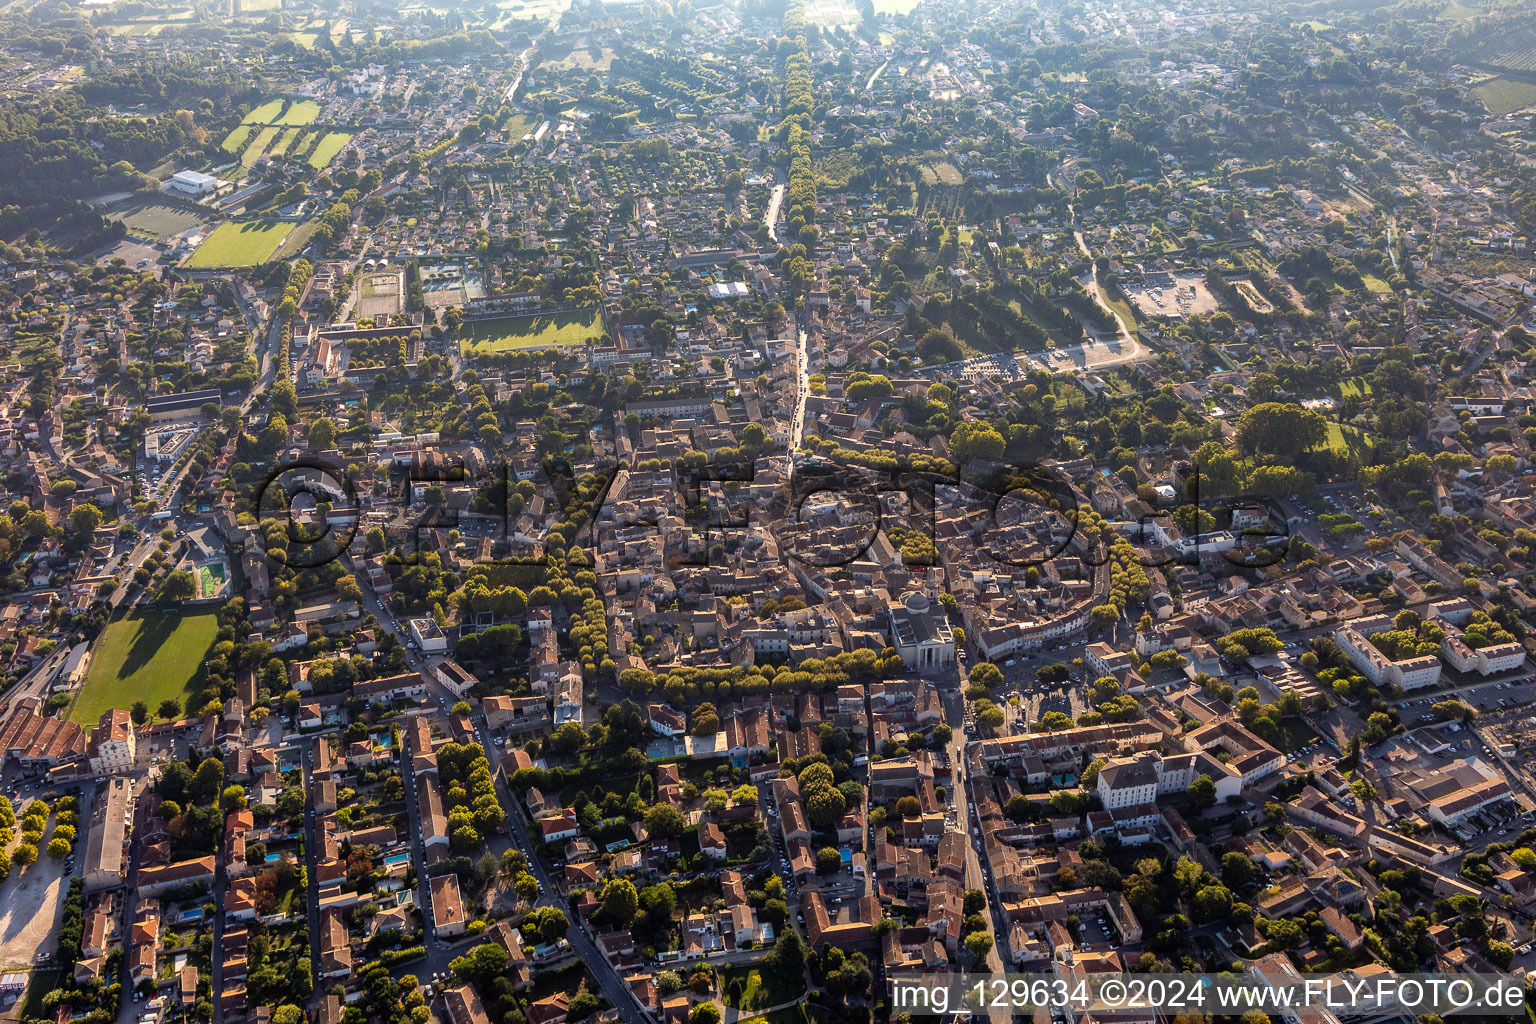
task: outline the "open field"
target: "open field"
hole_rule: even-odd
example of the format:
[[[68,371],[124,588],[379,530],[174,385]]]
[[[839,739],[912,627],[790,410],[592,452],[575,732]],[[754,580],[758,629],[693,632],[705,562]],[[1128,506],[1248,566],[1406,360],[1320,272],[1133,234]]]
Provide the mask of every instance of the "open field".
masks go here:
[[[218,621],[215,609],[203,611],[149,611],[130,614],[109,624],[95,645],[88,674],[70,712],[71,719],[87,726],[95,723],[103,712],[112,708],[130,708],[134,701],[144,700],[152,711],[167,697],[182,701],[192,692],[202,675],[204,658],[217,636]]]
[[[249,124],[272,124],[280,114],[283,108],[283,99],[273,99],[254,109],[244,118],[242,123]]]
[[[323,170],[348,142],[352,138],[351,134],[343,132],[330,132],[317,142],[306,160],[310,166],[317,170]]]
[[[947,161],[922,165],[920,170],[924,183],[929,184],[960,185],[964,179],[960,171],[952,164]]]
[[[770,976],[766,977],[756,967],[741,967],[722,970],[722,991],[726,1005],[736,1009],[749,1011],[774,1006],[790,1001],[803,994],[784,985]]]
[[[56,987],[62,971],[58,969],[39,969],[31,972],[25,999],[20,1008],[21,1019],[37,1019],[43,1015],[42,996]]]
[[[402,276],[398,270],[385,273],[363,274],[359,280],[358,297],[355,313],[360,317],[392,316],[401,312],[402,288]]]
[[[1327,426],[1327,446],[1340,454],[1352,453],[1364,459],[1369,453],[1371,445],[1369,436],[1363,431],[1351,425],[1328,421]]]
[[[277,126],[268,126],[260,129],[252,138],[241,155],[241,162],[243,166],[248,167],[254,166],[258,158],[265,152],[277,135],[280,130]]]
[[[203,223],[203,219],[192,212],[181,207],[146,199],[135,198],[117,209],[111,211],[106,215],[111,219],[123,221],[131,232],[141,235],[156,238],[165,238],[182,233]]]
[[[1490,113],[1501,116],[1536,105],[1536,84],[1516,80],[1500,76],[1489,79],[1473,87],[1473,91],[1477,93]]]
[[[570,8],[570,0],[506,0],[495,5],[496,15],[491,25],[493,30],[506,27],[510,23],[529,20],[550,21]]]
[[[493,353],[523,349],[536,349],[577,346],[604,334],[598,311],[594,310],[499,317],[465,322],[461,329],[461,352],[466,355]]]
[[[204,241],[186,262],[185,266],[190,269],[207,269],[254,266],[269,261],[296,225],[292,221],[274,221],[235,222],[231,221],[219,225]]]
[[[242,151],[256,130],[255,126],[242,123],[228,134],[221,144],[221,149],[229,153],[238,153]]]
[[[303,133],[300,129],[294,128],[282,130],[266,153],[270,157],[281,156],[287,153],[299,139]]]
[[[312,123],[319,115],[321,107],[318,102],[307,100],[292,103],[288,110],[274,123],[292,126],[300,126]]]

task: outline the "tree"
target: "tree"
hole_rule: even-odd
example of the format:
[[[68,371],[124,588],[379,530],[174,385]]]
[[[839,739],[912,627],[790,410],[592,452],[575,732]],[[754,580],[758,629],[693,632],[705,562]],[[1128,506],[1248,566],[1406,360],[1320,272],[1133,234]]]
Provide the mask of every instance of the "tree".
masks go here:
[[[196,797],[206,800],[211,800],[221,792],[224,773],[222,761],[215,757],[208,757],[200,763],[188,787],[189,791]]]
[[[1246,855],[1237,851],[1231,851],[1223,855],[1221,862],[1221,871],[1223,880],[1229,887],[1240,888],[1246,885],[1252,880],[1254,873],[1254,866]]]
[[[839,820],[846,810],[846,802],[842,793],[832,785],[818,784],[804,792],[807,814],[811,823],[821,827],[829,826]]]
[[[957,424],[950,439],[951,454],[960,462],[987,461],[995,462],[1001,459],[1006,448],[1006,441],[996,429],[984,421],[965,420]]]
[[[567,1011],[566,1020],[569,1024],[575,1024],[588,1018],[600,1008],[600,1000],[583,984],[578,992],[572,997]]]
[[[551,944],[563,938],[570,924],[564,912],[556,907],[543,907],[529,915],[528,922],[532,924],[543,943]]]
[[[157,709],[157,716],[162,719],[167,720],[175,720],[181,713],[181,705],[175,698],[165,698],[160,704]]]
[[[47,852],[50,857],[56,860],[63,859],[69,852],[71,848],[71,844],[66,839],[60,838],[54,838],[49,843]]]
[[[841,855],[838,849],[825,846],[817,851],[815,857],[816,870],[818,874],[832,874],[841,866]]]
[[[692,734],[696,736],[712,736],[720,731],[720,722],[717,712],[712,704],[706,702],[698,705],[693,714]]]
[[[981,662],[969,671],[969,678],[971,683],[980,685],[992,690],[1003,683],[1003,676],[1001,670],[995,665],[989,662]]]
[[[130,712],[131,719],[135,725],[142,726],[149,720],[149,710],[146,702],[142,700],[133,702]]]
[[[326,417],[320,417],[310,424],[309,431],[309,442],[311,450],[319,452],[329,450],[335,447],[336,428],[334,422]]]
[[[1225,917],[1230,913],[1233,902],[1230,891],[1224,885],[1208,885],[1198,890],[1194,896],[1195,912],[1199,919],[1205,921],[1214,921]]]
[[[976,961],[980,962],[985,960],[993,948],[993,937],[985,931],[975,931],[966,936],[964,943],[967,950]]]
[[[1204,809],[1213,806],[1216,802],[1216,789],[1213,781],[1208,774],[1202,774],[1187,786],[1187,791],[1193,800],[1197,808]]]
[[[668,804],[655,804],[645,814],[646,828],[652,839],[672,838],[680,835],[686,826],[686,821],[680,811]]]
[[[605,915],[619,928],[628,928],[637,913],[639,904],[638,893],[633,883],[626,879],[618,878],[610,878],[602,888],[601,906]]]
[[[483,980],[487,982],[504,969],[509,959],[508,951],[499,943],[490,942],[479,945],[449,963],[449,969],[464,980]]]
[[[27,843],[21,843],[12,851],[11,858],[12,862],[24,865],[30,865],[36,861],[38,854],[36,847]]]
[[[1321,414],[1295,403],[1264,402],[1250,408],[1239,417],[1236,427],[1236,437],[1239,447],[1247,454],[1267,454],[1292,458],[1324,443],[1327,437],[1327,423]]]
[[[102,514],[98,506],[90,502],[78,504],[71,512],[70,517],[71,528],[76,535],[87,537],[93,534],[102,522]]]
[[[175,570],[168,575],[162,585],[159,596],[161,600],[171,602],[187,600],[193,597],[196,592],[195,578],[188,570]]]
[[[722,1016],[718,1007],[712,1000],[700,1003],[694,1007],[690,1017],[690,1024],[719,1024]]]
[[[806,955],[803,943],[798,933],[793,928],[782,930],[773,950],[764,961],[764,965],[782,984],[790,986],[796,993],[800,992],[804,983],[804,975]]]

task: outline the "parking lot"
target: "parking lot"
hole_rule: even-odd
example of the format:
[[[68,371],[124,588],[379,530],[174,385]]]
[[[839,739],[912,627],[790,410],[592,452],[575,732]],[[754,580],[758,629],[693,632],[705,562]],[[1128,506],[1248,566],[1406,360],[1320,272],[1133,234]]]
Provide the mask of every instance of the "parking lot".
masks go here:
[[[1078,930],[1079,948],[1090,951],[1106,951],[1118,948],[1121,939],[1113,926],[1101,910],[1081,916]]]
[[[1494,714],[1514,708],[1536,699],[1536,680],[1523,678],[1501,682],[1489,682],[1425,696],[1416,696],[1410,692],[1398,706],[1403,724],[1411,727],[1431,724],[1435,720],[1431,709],[1435,703],[1450,700],[1459,700],[1480,712]]]

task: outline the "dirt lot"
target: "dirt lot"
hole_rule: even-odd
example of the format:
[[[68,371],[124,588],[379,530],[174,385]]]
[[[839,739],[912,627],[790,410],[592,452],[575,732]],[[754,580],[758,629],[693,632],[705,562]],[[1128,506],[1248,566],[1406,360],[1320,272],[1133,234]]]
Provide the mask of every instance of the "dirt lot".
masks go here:
[[[1218,310],[1219,303],[1206,287],[1202,277],[1194,274],[1173,274],[1171,278],[1171,288],[1166,281],[1159,286],[1148,284],[1126,284],[1123,289],[1141,317],[1147,319],[1166,318],[1184,320],[1192,316],[1209,314]]]
[[[372,318],[382,316],[391,316],[401,312],[402,276],[399,272],[366,274],[362,277],[359,284],[359,296],[356,313],[358,317]]]
[[[9,877],[0,886],[0,970],[24,970],[31,966],[37,953],[54,953],[57,941],[56,929],[67,884],[64,874],[64,861],[48,857],[45,850],[52,833],[53,821],[51,817],[48,829],[39,845],[40,855],[38,861],[27,867],[13,866]],[[82,825],[76,846],[77,858],[83,857],[90,805],[89,796],[82,796],[79,820]],[[22,809],[18,800],[18,814]]]

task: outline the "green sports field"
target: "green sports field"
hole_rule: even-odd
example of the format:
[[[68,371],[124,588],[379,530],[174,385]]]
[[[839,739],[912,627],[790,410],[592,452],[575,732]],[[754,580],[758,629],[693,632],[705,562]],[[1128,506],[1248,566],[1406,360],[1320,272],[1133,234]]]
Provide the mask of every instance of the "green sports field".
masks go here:
[[[161,702],[169,697],[181,702],[198,687],[203,671],[203,660],[217,637],[218,623],[216,609],[201,611],[150,611],[133,613],[109,623],[94,647],[86,679],[69,713],[70,719],[83,725],[95,723],[103,712],[112,708],[129,709],[135,701],[144,700],[153,713]]]
[[[263,221],[241,222],[230,221],[219,225],[200,245],[184,265],[190,269],[211,269],[254,266],[268,261],[295,227],[294,221]]]
[[[465,322],[460,331],[461,352],[465,355],[484,354],[526,349],[540,349],[581,346],[591,340],[602,338],[605,333],[598,310],[565,311],[551,314],[517,315]]]

